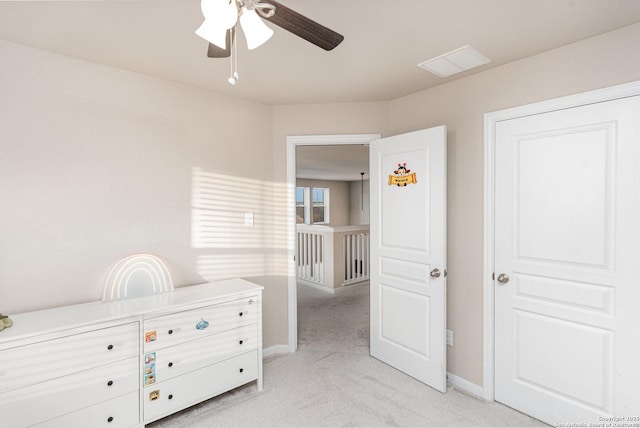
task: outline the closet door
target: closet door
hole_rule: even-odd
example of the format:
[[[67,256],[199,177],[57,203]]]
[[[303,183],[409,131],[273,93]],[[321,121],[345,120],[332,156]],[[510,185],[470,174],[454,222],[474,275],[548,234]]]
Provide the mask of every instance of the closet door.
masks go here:
[[[640,97],[633,97],[502,121],[496,123],[495,216],[495,399],[551,424],[566,422],[600,423],[605,416],[640,415],[640,365],[636,362],[640,351],[640,288],[637,275],[640,264],[640,121]]]

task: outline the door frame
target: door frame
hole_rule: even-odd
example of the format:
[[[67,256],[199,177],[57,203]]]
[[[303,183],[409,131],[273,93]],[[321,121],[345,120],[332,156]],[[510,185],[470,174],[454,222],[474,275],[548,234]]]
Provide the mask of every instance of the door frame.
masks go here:
[[[296,146],[313,145],[325,146],[338,145],[369,144],[370,142],[381,138],[380,134],[344,134],[342,135],[321,135],[287,136],[287,189],[286,193],[287,215],[287,264],[288,286],[288,343],[289,353],[297,351],[297,294],[295,270],[295,236],[296,232],[295,213],[296,162]]]
[[[494,322],[495,318],[494,283],[493,277],[495,260],[494,252],[495,232],[494,226],[495,182],[495,127],[497,122],[591,104],[640,95],[640,81],[634,82],[586,92],[484,114],[484,206],[483,271],[483,398],[493,402],[495,398],[495,339]]]

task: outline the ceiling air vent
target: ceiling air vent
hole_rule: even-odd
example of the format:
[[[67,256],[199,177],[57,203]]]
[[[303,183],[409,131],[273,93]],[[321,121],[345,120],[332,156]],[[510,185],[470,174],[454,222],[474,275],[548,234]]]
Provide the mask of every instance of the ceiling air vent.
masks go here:
[[[419,67],[436,75],[443,78],[471,69],[490,62],[490,60],[478,51],[467,45],[452,51],[418,64]]]

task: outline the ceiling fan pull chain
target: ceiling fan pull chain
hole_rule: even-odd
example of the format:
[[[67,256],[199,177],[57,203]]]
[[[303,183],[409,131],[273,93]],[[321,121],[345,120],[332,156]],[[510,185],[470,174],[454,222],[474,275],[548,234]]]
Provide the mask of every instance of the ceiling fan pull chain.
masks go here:
[[[236,35],[235,28],[228,30],[231,31],[231,45],[230,50],[231,54],[230,63],[230,76],[227,81],[232,85],[236,85],[238,78],[239,80],[239,75],[237,71],[237,52]]]
[[[233,45],[234,53],[234,69],[233,76],[236,81],[239,79],[238,68],[238,60],[237,41],[237,37],[236,32],[234,27],[233,35],[234,33],[234,41]]]

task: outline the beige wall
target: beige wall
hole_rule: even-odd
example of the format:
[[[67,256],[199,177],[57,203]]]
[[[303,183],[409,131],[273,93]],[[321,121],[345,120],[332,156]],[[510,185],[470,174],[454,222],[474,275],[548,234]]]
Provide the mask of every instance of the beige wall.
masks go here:
[[[329,221],[328,225],[333,226],[343,226],[349,224],[349,202],[349,182],[329,180],[321,180],[297,179],[296,187],[329,188]]]
[[[265,285],[264,345],[287,344],[286,233],[286,136],[297,135],[376,133],[391,135],[442,124],[448,125],[448,327],[455,331],[455,347],[449,349],[448,369],[456,375],[482,385],[482,245],[483,113],[640,79],[640,28],[638,24],[389,102],[280,106],[266,106],[0,41],[0,66],[0,201],[0,312],[9,313],[99,299],[107,269],[119,258],[135,252],[153,252],[168,260],[177,285],[186,285],[227,276],[248,276]],[[223,225],[234,231],[233,239],[221,239],[192,230],[194,212],[217,222],[216,209],[231,211],[236,216]],[[242,223],[244,213],[249,211],[255,214],[255,226],[246,228]],[[244,118],[252,117],[253,127],[242,126]],[[207,184],[211,179],[219,185],[212,190]]]
[[[358,181],[353,181],[349,183],[350,195],[350,210],[349,225],[369,225],[369,180],[364,180],[364,182]]]
[[[279,273],[273,260],[287,245],[273,236],[274,212],[270,199],[275,186],[272,180],[272,108],[267,106],[0,41],[0,181],[0,312],[8,314],[99,299],[108,269],[121,257],[140,252],[152,252],[168,262],[177,287],[229,276],[257,276],[256,282],[265,284],[265,346],[286,342],[286,313],[271,308],[286,300],[286,278],[279,282],[268,276]],[[192,218],[198,209],[205,220],[220,211],[238,215],[219,224],[237,232],[240,239],[221,239],[195,227]],[[242,223],[245,210],[255,213],[255,227],[246,229]],[[252,117],[252,127],[245,126],[246,117]],[[195,249],[191,239],[201,242]],[[284,329],[284,339],[276,333]]]
[[[640,79],[640,51],[637,44],[640,39],[640,24],[638,24],[475,75],[392,101],[389,108],[389,133],[396,134],[443,124],[448,127],[448,219],[448,327],[454,331],[454,348],[448,348],[448,371],[479,385],[482,385],[482,327],[483,185],[483,113],[628,82]]]

